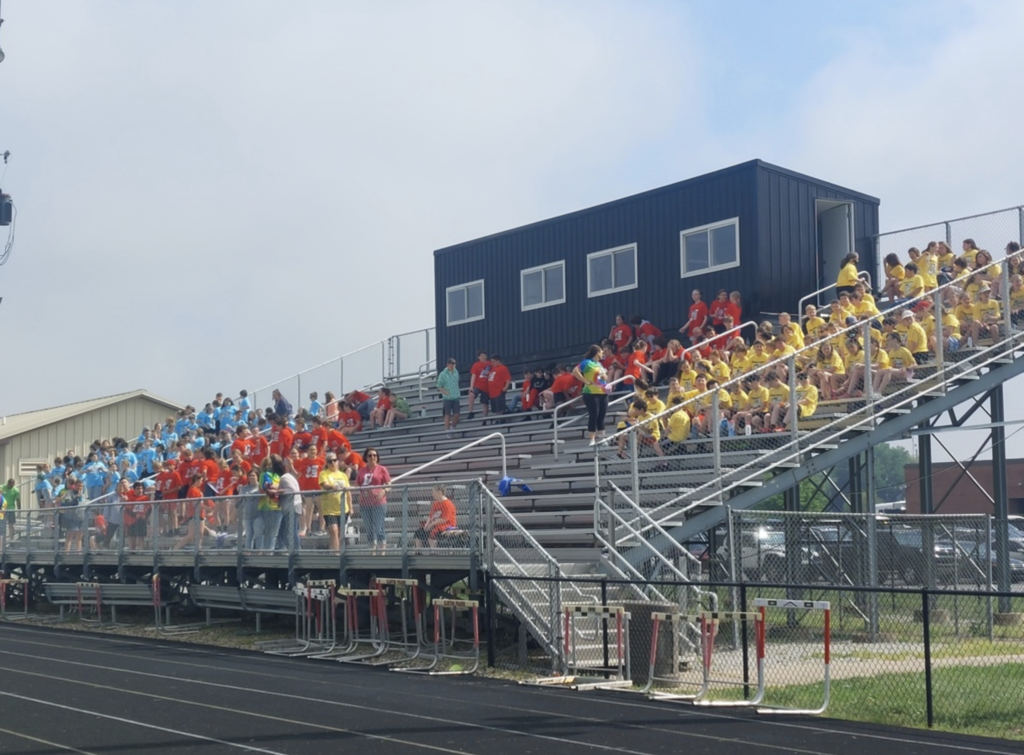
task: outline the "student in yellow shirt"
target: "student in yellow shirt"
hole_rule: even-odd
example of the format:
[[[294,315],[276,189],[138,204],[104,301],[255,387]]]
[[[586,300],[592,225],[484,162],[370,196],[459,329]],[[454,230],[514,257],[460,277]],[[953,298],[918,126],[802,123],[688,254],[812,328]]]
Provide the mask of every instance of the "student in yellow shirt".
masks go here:
[[[1024,322],[1024,278],[1019,274],[1015,274],[1010,279],[1010,291],[1009,302],[1011,314],[1011,322],[1015,327],[1020,328],[1022,320]]]
[[[962,241],[962,251],[959,257],[968,263],[968,266],[973,268],[976,255],[979,250],[974,240],[969,238]]]
[[[863,300],[869,303],[877,309],[877,303],[873,294],[869,291],[866,283],[862,281],[855,286],[855,292],[860,294]]]
[[[751,351],[749,351],[746,358],[747,372],[754,372],[758,371],[771,361],[772,357],[766,348],[766,344],[762,340],[758,339],[754,341]]]
[[[979,300],[973,307],[974,319],[972,325],[972,335],[974,343],[977,344],[980,338],[990,338],[997,341],[1000,336],[1000,327],[1002,315],[999,303],[991,297],[991,290],[988,284],[983,284],[979,290]]]
[[[848,379],[843,397],[853,398],[862,396],[865,383],[864,379],[865,373],[865,361],[863,352],[859,360],[847,364]],[[872,340],[870,346],[871,352],[870,356],[872,375],[876,375],[879,370],[888,369],[889,365],[888,355],[882,347],[879,341]]]
[[[797,419],[806,419],[812,416],[816,412],[818,400],[818,390],[809,380],[807,372],[799,372],[797,376],[796,395]],[[781,425],[786,429],[790,429],[792,403],[781,420]]]
[[[880,369],[875,376],[872,389],[875,394],[881,394],[892,381],[905,382],[911,379],[916,361],[912,353],[902,345],[898,334],[894,332],[887,333],[886,349],[891,366],[887,369]]]
[[[977,273],[970,273],[967,277],[960,285],[969,296],[972,304],[977,303],[980,290],[984,282]]]
[[[676,376],[680,388],[680,392],[685,393],[692,390],[695,386],[695,382],[698,374],[694,368],[692,362],[684,359],[681,363],[679,371]]]
[[[684,408],[690,414],[691,418],[696,417],[700,410],[700,406],[698,398],[707,392],[707,379],[705,374],[698,374],[695,382],[695,386],[693,390],[684,393]]]
[[[868,301],[859,291],[854,291],[851,295],[851,303],[854,313],[858,320],[879,316],[881,313],[873,301]]]
[[[998,294],[1002,271],[1002,266],[997,263],[993,263],[991,254],[986,250],[979,250],[975,259],[975,266],[976,274],[982,282],[987,282]]]
[[[745,431],[745,426],[750,426],[754,431],[758,431],[762,426],[762,416],[768,409],[769,395],[767,387],[761,385],[760,377],[756,373],[752,373],[744,379],[744,391],[747,397],[744,407],[742,411],[736,411],[734,421],[737,434]]]
[[[905,270],[898,257],[895,253],[890,253],[883,259],[883,268],[886,278],[884,283],[881,288],[881,295],[888,297],[890,304],[894,304],[900,293],[900,286],[905,277]]]
[[[952,272],[953,266],[956,256],[950,248],[945,242],[941,241],[937,243],[936,255],[940,271],[948,274]]]
[[[749,411],[749,398],[744,390],[746,382],[742,380],[736,380],[730,386],[728,392],[729,393],[732,415],[730,422],[731,429],[730,434],[737,434],[742,432],[742,427],[737,427],[737,418],[740,413]]]
[[[817,310],[816,306],[812,304],[808,304],[805,308],[803,327],[808,339],[814,339],[818,337],[818,333],[826,324],[825,320],[817,315]]]
[[[805,348],[805,343],[802,332],[794,323],[787,323],[780,326],[780,336],[785,344],[797,351],[801,350]]]
[[[852,311],[843,308],[840,299],[835,299],[830,302],[830,307],[828,315],[828,322],[831,324],[837,324],[841,325],[846,322],[846,318],[853,316]]]
[[[826,400],[831,400],[845,380],[845,366],[839,354],[827,340],[819,345],[814,365],[807,371],[819,390],[819,394]]]
[[[699,432],[704,435],[710,435],[716,418],[714,411],[714,398],[717,394],[718,402],[718,410],[717,421],[728,420],[732,414],[731,397],[727,391],[719,387],[718,381],[712,379],[707,381],[707,393],[699,399],[700,410],[695,420]]]
[[[960,325],[961,333],[966,337],[971,336],[974,317],[974,307],[969,295],[966,291],[962,291],[958,296],[958,302],[953,309],[953,313]]]
[[[782,416],[788,411],[790,398],[790,387],[781,381],[779,374],[771,373],[768,378],[769,409],[764,415],[764,419],[768,431],[784,430],[780,424]]]
[[[911,352],[916,360],[917,364],[923,364],[927,362],[929,357],[928,344],[928,338],[923,328],[916,320],[913,313],[909,310],[904,310],[902,317],[902,321],[906,330],[905,343],[907,350]]]
[[[629,427],[636,427],[638,445],[650,447],[658,457],[665,454],[658,442],[661,436],[660,424],[649,411],[645,402],[638,398],[633,400],[625,421],[618,423],[618,429],[625,429]],[[621,434],[618,439],[618,454],[620,458],[628,458],[624,452],[628,434]]]
[[[677,377],[669,378],[666,401],[670,406],[672,403],[672,399],[677,396],[681,398],[683,397],[684,391]]]
[[[710,356],[710,375],[721,383],[727,382],[730,378],[732,374],[730,367],[722,358],[722,353],[717,349],[713,349]]]
[[[909,301],[917,298],[923,294],[925,289],[924,279],[919,275],[917,263],[908,263],[905,267],[906,274],[904,279],[900,285],[900,296],[902,301]]]
[[[733,375],[740,375],[749,372],[750,368],[747,359],[748,349],[745,343],[742,339],[737,338],[730,341],[729,352],[729,363],[730,369]]]
[[[671,455],[677,455],[685,452],[685,444],[691,437],[691,419],[689,413],[682,407],[683,401],[682,396],[675,395],[669,400],[669,408],[674,409],[669,416],[666,436],[662,441],[662,450]]]
[[[937,244],[929,244],[928,248],[922,253],[921,257],[917,262],[920,273],[924,281],[925,291],[931,291],[937,288],[939,267],[938,262],[938,248]]]
[[[837,293],[848,292],[852,291],[859,279],[858,274],[857,265],[859,261],[859,255],[855,252],[851,252],[846,255],[841,264],[841,269],[837,277],[836,289]]]

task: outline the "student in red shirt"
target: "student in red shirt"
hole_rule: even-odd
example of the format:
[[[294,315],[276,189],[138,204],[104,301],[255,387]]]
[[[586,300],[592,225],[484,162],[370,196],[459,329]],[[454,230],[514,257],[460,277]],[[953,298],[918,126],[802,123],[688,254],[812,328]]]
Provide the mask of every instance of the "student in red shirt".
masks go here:
[[[341,403],[341,407],[338,416],[338,428],[345,434],[362,431],[362,417],[347,401]]]
[[[470,379],[468,397],[468,419],[473,419],[475,415],[474,408],[474,401],[479,398],[482,406],[482,416],[487,417],[489,408],[487,384],[491,366],[487,353],[481,351],[478,355],[478,361],[473,364],[470,369]]]
[[[292,447],[285,450],[284,456],[289,454],[292,448],[306,449],[313,441],[312,433],[307,429],[308,425],[304,417],[298,417],[295,421],[295,429],[293,435]]]
[[[305,457],[293,461],[303,501],[303,512],[299,527],[299,536],[303,537],[309,532],[318,498],[314,493],[320,490],[319,477],[326,465],[325,458],[314,441],[306,450]]]
[[[645,374],[648,376],[653,376],[653,370],[646,364],[647,360],[648,343],[645,340],[637,339],[634,345],[632,354],[630,354],[624,374],[626,378],[624,382],[628,385],[632,385],[633,381],[640,378]]]
[[[236,437],[231,446],[232,452],[238,451],[246,460],[250,460],[256,442],[247,425],[241,424],[236,429]]]
[[[208,529],[206,525],[207,509],[207,502],[203,500],[202,486],[206,483],[202,472],[197,471],[190,477],[183,514],[186,521],[187,532],[174,546],[174,550],[181,550],[190,544],[197,545],[201,540],[203,533]],[[195,514],[199,505],[199,515]]]
[[[320,417],[313,417],[311,421],[312,427],[310,432],[311,438],[310,442],[315,443],[322,453],[328,448],[329,435],[329,431]]]
[[[327,430],[326,449],[337,454],[341,459],[351,448],[351,443],[342,431],[333,429]]]
[[[724,289],[720,289],[717,294],[716,299],[710,304],[708,313],[711,321],[711,324],[717,334],[723,333],[726,329],[725,324],[725,317],[728,313],[729,307],[728,292]]]
[[[511,382],[511,375],[509,370],[501,361],[500,355],[493,354],[490,361],[491,368],[487,378],[487,385],[488,403],[495,415],[507,413],[507,409],[505,393]]]
[[[275,415],[272,421],[272,427],[270,435],[269,448],[270,454],[286,457],[294,444],[294,433],[288,426],[286,417]],[[302,420],[297,420],[297,424]]]
[[[378,397],[376,406],[374,410],[370,412],[370,430],[379,426],[383,427],[387,412],[393,407],[391,393],[390,389],[383,387],[378,391]]]
[[[542,409],[551,410],[556,406],[571,399],[574,393],[578,393],[582,385],[562,363],[555,367],[555,377],[550,388],[541,393]]]
[[[687,323],[680,330],[693,344],[693,339],[702,334],[707,323],[708,317],[708,306],[701,300],[702,294],[699,289],[694,289],[691,294],[693,302],[689,307]]]
[[[655,340],[663,335],[661,330],[648,321],[644,319],[639,315],[635,315],[630,321],[636,334],[636,340],[643,340],[647,341],[648,345],[653,347]]]
[[[615,324],[610,333],[608,339],[613,344],[615,352],[623,352],[630,344],[633,340],[634,336],[634,332],[632,326],[627,324],[622,314],[617,314],[615,318]]]
[[[156,474],[154,478],[155,496],[157,500],[175,501],[182,486],[181,478],[169,462],[162,462],[158,460],[152,464]],[[169,534],[178,528],[178,503],[160,504],[160,530],[162,535]]]

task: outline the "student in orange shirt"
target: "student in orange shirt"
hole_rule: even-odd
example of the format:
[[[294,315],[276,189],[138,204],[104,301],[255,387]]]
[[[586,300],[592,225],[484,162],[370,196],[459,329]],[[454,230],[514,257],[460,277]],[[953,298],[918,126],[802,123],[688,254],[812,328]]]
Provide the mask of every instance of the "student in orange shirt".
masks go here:
[[[347,402],[341,402],[341,409],[338,414],[338,429],[347,434],[362,431],[362,416]]]
[[[124,506],[123,521],[128,549],[132,551],[144,550],[148,526],[148,521],[150,506],[150,495],[144,491],[144,485],[142,481],[136,481],[126,497],[128,504]]]
[[[326,433],[326,443],[325,447],[329,452],[333,452],[342,456],[349,451],[351,451],[351,443],[342,431],[334,429],[329,429]]]
[[[610,332],[608,339],[613,343],[615,353],[623,353],[634,339],[634,332],[632,327],[626,323],[625,319],[622,314],[617,314],[615,318],[615,325]]]
[[[190,476],[183,514],[187,522],[187,533],[174,545],[174,550],[180,550],[189,545],[198,545],[201,541],[203,535],[208,529],[206,522],[208,504],[203,499],[204,495],[202,489],[205,483],[205,479],[201,471],[197,471]]]

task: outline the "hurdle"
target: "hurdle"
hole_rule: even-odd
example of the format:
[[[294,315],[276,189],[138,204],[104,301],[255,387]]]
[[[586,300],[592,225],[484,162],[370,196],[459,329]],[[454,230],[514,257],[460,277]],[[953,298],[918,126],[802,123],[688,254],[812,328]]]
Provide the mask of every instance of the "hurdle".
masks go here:
[[[702,693],[697,697],[689,701],[692,705],[714,707],[757,707],[764,698],[766,688],[765,677],[765,642],[764,617],[762,612],[750,612],[734,611],[730,612],[707,611],[700,613],[701,629],[701,644],[703,675]],[[716,683],[723,684],[742,685],[745,689],[750,685],[747,680],[716,679],[712,676],[714,652],[714,643],[720,620],[727,618],[743,622],[754,621],[755,645],[756,690],[752,698],[743,700],[721,699],[707,699],[712,685]]]
[[[479,604],[476,600],[437,598],[432,601],[434,622],[433,655],[428,666],[419,668],[401,667],[390,669],[397,672],[404,673],[434,675],[466,675],[475,673],[480,663]],[[471,615],[472,631],[472,640],[458,640],[457,635],[457,618],[460,611],[469,611]],[[456,645],[471,642],[469,650],[457,650]],[[445,614],[446,610],[451,612],[450,635]],[[448,668],[441,668],[442,661],[449,661]],[[463,662],[470,663],[468,667],[463,666]]]
[[[344,647],[341,652],[328,654],[319,654],[312,657],[326,659],[346,663],[359,663],[381,657],[386,651],[386,644],[383,637],[382,616],[384,609],[383,590],[376,586],[369,588],[338,588],[337,594],[344,607],[345,618]],[[366,599],[368,604],[368,632],[364,635],[360,633],[358,610],[360,599]],[[362,651],[368,645],[369,652]]]
[[[754,600],[754,605],[762,617],[762,627],[765,626],[767,608],[780,608],[788,610],[802,610],[806,611],[819,610],[823,612],[823,702],[819,707],[811,709],[788,708],[776,706],[761,706],[756,708],[757,714],[774,715],[819,715],[825,712],[830,702],[830,658],[831,644],[830,621],[830,601],[809,601],[786,599],[768,599],[758,598]]]
[[[630,666],[629,613],[623,606],[603,606],[592,604],[568,604],[563,606],[562,616],[563,626],[562,676],[545,677],[521,683],[542,686],[559,686],[578,691],[625,688],[632,687]],[[602,652],[598,666],[580,658],[579,640],[584,633],[577,625],[577,620],[592,618],[597,621],[597,626],[588,633],[602,636],[602,642],[594,645],[589,649]],[[609,649],[603,641],[605,628],[614,629],[614,658],[609,654],[610,665],[604,666],[604,656]],[[604,674],[607,678],[587,680],[586,674]]]
[[[418,579],[376,577],[373,584],[379,589],[378,606],[378,627],[383,648],[380,656],[354,661],[369,665],[384,665],[396,663],[409,662],[419,657],[423,649],[424,638],[421,590]],[[399,587],[405,588],[412,597],[411,605],[412,613],[410,618],[408,610],[410,608],[408,596],[404,595],[400,598],[400,610],[401,636],[397,638],[391,629],[387,611],[387,592],[389,587],[396,596]]]
[[[303,584],[299,584],[294,587],[297,603],[296,635],[290,644],[267,643],[260,647],[268,654],[289,657],[311,656],[331,652],[337,644],[337,640],[334,604],[336,581],[332,580],[310,580]]]
[[[9,621],[17,621],[26,619],[29,615],[29,605],[30,585],[29,580],[21,577],[9,577],[0,579],[0,618]],[[9,587],[15,590],[20,587],[23,597],[23,611],[11,611],[7,609],[8,599],[7,601]]]

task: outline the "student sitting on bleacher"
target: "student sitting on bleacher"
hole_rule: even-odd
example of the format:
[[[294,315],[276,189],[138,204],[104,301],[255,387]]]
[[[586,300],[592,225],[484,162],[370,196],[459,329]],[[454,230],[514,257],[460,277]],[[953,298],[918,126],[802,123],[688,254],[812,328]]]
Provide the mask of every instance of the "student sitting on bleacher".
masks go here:
[[[420,547],[428,546],[433,548],[437,546],[439,538],[444,538],[444,533],[457,530],[457,518],[455,506],[447,495],[444,486],[436,485],[432,490],[433,501],[427,516],[415,533],[415,540]]]
[[[898,334],[893,330],[886,334],[886,348],[890,365],[888,369],[879,369],[874,379],[873,392],[880,395],[892,381],[901,382],[909,382],[913,376],[913,368],[917,363],[913,355],[902,343]]]
[[[691,438],[691,420],[690,415],[683,406],[684,400],[681,395],[673,395],[669,401],[669,407],[675,410],[668,415],[666,436],[661,439],[662,450],[669,455],[677,455],[685,452],[685,442]]]
[[[998,339],[1000,335],[1000,327],[1002,320],[1000,304],[992,296],[990,286],[984,282],[978,290],[978,301],[973,306],[974,320],[972,324],[972,337],[975,344],[982,338]]]
[[[905,270],[898,257],[895,253],[888,253],[883,260],[883,267],[886,279],[878,291],[880,295],[888,298],[890,305],[893,305],[900,296],[900,288],[906,274]]]
[[[650,447],[656,455],[663,456],[664,452],[659,443],[661,435],[660,423],[648,409],[647,403],[638,397],[632,401],[625,420],[618,423],[617,429],[621,430],[631,427],[637,427],[637,440],[641,447]],[[618,456],[623,459],[628,458],[624,451],[627,439],[626,434],[620,434],[617,441],[618,445]]]

